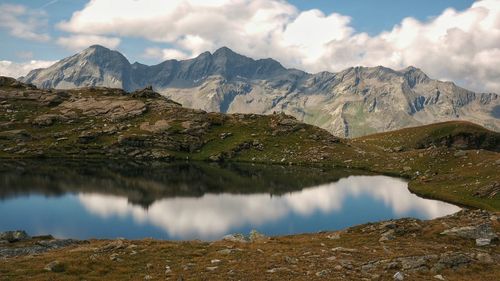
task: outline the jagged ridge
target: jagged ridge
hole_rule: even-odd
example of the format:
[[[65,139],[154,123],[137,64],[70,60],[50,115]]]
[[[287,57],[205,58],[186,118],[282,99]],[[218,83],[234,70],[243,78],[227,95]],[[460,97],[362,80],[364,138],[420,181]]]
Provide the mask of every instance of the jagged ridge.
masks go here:
[[[474,122],[496,131],[500,130],[500,99],[497,93],[477,93],[461,88],[450,82],[443,82],[431,79],[421,69],[410,67],[398,71],[383,67],[352,67],[337,73],[324,72],[313,74],[294,69],[286,69],[278,62],[272,59],[255,60],[238,54],[226,47],[221,48],[214,53],[206,52],[193,59],[185,60],[168,60],[152,67],[138,63],[131,64],[121,53],[98,46],[92,46],[80,53],[62,60],[49,68],[34,70],[20,80],[44,88],[57,88],[62,89],[95,86],[115,87],[131,91],[151,85],[162,94],[188,107],[217,112],[270,114],[274,112],[285,112],[305,122],[322,127],[339,136],[351,137],[450,120],[464,120]]]

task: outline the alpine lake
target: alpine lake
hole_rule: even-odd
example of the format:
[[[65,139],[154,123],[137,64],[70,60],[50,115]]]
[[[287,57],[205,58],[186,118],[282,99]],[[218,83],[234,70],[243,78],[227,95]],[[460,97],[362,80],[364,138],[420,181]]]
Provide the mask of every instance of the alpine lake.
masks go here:
[[[25,230],[31,235],[52,235],[59,238],[114,238],[141,239],[147,237],[172,240],[215,240],[232,233],[249,233],[252,229],[269,236],[336,230],[364,223],[406,217],[430,219],[451,214],[460,210],[457,206],[439,201],[420,198],[408,190],[406,180],[387,176],[372,174],[364,171],[335,168],[330,169],[292,166],[245,164],[221,164],[197,162],[166,162],[132,163],[64,160],[24,161],[1,161],[0,166],[0,231],[13,230]]]

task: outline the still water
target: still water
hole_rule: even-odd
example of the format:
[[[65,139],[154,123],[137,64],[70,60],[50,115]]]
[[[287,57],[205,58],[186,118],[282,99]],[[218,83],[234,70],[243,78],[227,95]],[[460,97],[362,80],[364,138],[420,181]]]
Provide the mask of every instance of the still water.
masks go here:
[[[248,233],[252,228],[268,235],[280,235],[328,230],[335,230],[363,223],[403,217],[426,219],[447,215],[458,211],[459,207],[443,202],[421,198],[409,192],[406,180],[351,170],[249,165],[218,165],[199,163],[150,163],[146,164],[56,162],[0,162],[0,231],[22,229],[33,235],[51,234],[61,238],[110,238],[123,237],[133,239],[152,237],[160,239],[197,239],[208,240],[217,239],[229,233]]]

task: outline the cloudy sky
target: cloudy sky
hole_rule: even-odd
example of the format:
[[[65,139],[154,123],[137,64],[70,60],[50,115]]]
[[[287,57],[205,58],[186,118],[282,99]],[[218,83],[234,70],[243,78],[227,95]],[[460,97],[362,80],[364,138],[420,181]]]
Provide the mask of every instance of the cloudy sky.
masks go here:
[[[474,90],[500,92],[500,0],[431,0],[411,1],[387,0],[141,0],[0,0],[0,75],[19,76],[26,74],[30,69],[48,66],[53,62],[94,44],[99,44],[121,51],[131,62],[138,61],[148,64],[155,64],[167,59],[181,59],[193,57],[204,51],[213,51],[222,46],[226,46],[242,54],[256,58],[273,57],[285,66],[299,68],[310,72],[337,71],[356,65],[371,66],[382,65],[397,69],[412,65],[419,67],[434,78],[450,80]]]

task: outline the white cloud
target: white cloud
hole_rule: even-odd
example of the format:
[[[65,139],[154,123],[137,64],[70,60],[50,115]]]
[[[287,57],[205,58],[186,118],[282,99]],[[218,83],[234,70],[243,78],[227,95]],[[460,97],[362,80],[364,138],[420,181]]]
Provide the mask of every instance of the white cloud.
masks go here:
[[[152,48],[148,48],[144,51],[143,55],[145,58],[158,59],[164,60],[175,59],[179,60],[180,59],[185,59],[189,58],[189,55],[179,50],[175,49],[168,49]]]
[[[28,62],[22,63],[17,63],[10,61],[2,60],[4,61],[0,61],[0,76],[5,76],[17,78],[24,76],[29,73],[32,69],[44,68],[48,67],[55,63],[55,61],[48,61],[32,60]]]
[[[159,58],[193,56],[207,50],[211,51],[222,46],[227,46],[242,54],[254,57],[274,57],[287,66],[301,68],[311,72],[327,70],[338,71],[350,66],[361,65],[369,66],[382,65],[398,69],[411,65],[421,68],[433,77],[443,79],[452,79],[462,85],[478,90],[500,91],[500,70],[499,66],[500,38],[500,0],[483,0],[474,2],[471,7],[461,12],[449,8],[429,21],[424,22],[411,18],[406,18],[392,29],[373,36],[357,32],[352,28],[349,17],[334,13],[326,15],[318,10],[300,11],[288,2],[280,0],[222,0],[212,1],[190,0],[121,0],[119,7],[111,0],[91,0],[82,10],[77,12],[67,21],[61,22],[58,26],[64,31],[81,34],[112,36],[127,36],[143,38],[156,42],[167,43],[175,48],[164,50],[156,49],[146,50],[145,54]]]
[[[45,12],[38,10],[31,10],[22,5],[4,4],[0,4],[0,28],[6,29],[12,36],[24,39],[43,42],[50,41],[50,36],[43,30],[48,26],[47,15]]]
[[[77,51],[84,49],[92,45],[98,44],[109,48],[114,49],[120,44],[121,40],[120,38],[95,35],[72,35],[67,37],[61,37],[57,39],[57,44],[66,48]]]
[[[122,218],[132,217],[138,223],[158,226],[171,236],[186,239],[194,238],[211,239],[216,239],[245,225],[250,225],[257,228],[266,224],[275,223],[289,215],[294,215],[296,221],[306,220],[315,213],[329,214],[335,220],[335,213],[339,212],[345,204],[349,204],[359,197],[368,198],[391,209],[395,217],[402,217],[418,213],[421,218],[433,218],[457,212],[460,208],[450,204],[438,201],[423,199],[409,192],[405,181],[384,176],[351,176],[334,183],[317,186],[286,194],[282,196],[271,196],[267,194],[252,194],[248,195],[230,194],[206,194],[199,198],[169,198],[156,201],[146,210],[139,206],[129,203],[127,198],[117,196],[97,194],[78,194],[79,201],[88,211],[103,218],[109,218],[115,216]]]

